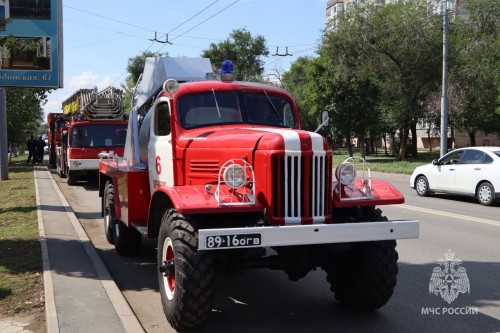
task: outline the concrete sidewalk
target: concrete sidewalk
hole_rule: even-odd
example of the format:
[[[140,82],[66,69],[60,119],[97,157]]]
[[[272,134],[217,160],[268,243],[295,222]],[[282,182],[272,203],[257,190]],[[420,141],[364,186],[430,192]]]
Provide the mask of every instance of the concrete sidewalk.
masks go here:
[[[34,169],[39,231],[41,240],[44,278],[47,333],[58,332],[111,332],[115,333],[124,332],[145,332],[125,299],[113,280],[69,205],[51,175],[46,166],[36,165]]]

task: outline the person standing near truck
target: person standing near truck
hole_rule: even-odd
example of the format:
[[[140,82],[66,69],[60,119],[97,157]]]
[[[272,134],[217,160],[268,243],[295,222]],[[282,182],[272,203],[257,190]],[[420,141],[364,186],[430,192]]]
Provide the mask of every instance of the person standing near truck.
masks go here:
[[[34,163],[38,163],[42,164],[43,163],[44,153],[44,148],[46,145],[45,141],[43,139],[41,135],[36,142],[36,162]]]
[[[33,136],[32,134],[27,142],[28,156],[27,161],[28,165],[32,160],[33,165],[35,162],[36,158],[35,154],[36,146],[36,141]]]

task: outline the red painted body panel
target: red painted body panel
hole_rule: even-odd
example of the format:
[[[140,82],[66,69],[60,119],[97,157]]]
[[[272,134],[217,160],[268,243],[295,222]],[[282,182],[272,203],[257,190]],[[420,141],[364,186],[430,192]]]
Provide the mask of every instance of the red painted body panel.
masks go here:
[[[120,199],[115,202],[115,211],[116,217],[129,226],[133,223],[137,225],[147,225],[148,212],[150,201],[150,194],[148,176],[148,171],[131,167],[124,163],[119,164],[114,161],[103,160],[99,164],[100,173],[112,178],[115,191],[115,197]]]
[[[207,149],[233,149],[242,148],[253,149],[260,138],[266,135],[266,140],[272,142],[276,145],[275,141],[282,141],[282,137],[278,134],[272,135],[272,132],[266,130],[267,126],[250,126],[247,124],[236,124],[234,125],[226,125],[205,127],[182,132],[177,138],[177,149],[183,149],[187,148],[194,149],[200,148]]]
[[[183,214],[199,214],[216,213],[261,212],[263,208],[258,202],[254,205],[230,206],[219,206],[213,191],[207,192],[203,186],[184,186],[180,187],[175,187],[161,188],[157,190],[165,193],[170,197],[174,204],[175,210]],[[222,196],[226,195],[227,191],[221,190]]]
[[[368,199],[364,198],[364,194],[362,192],[362,187],[361,180],[356,180],[354,186],[341,186],[342,190],[341,194],[342,198],[349,198],[350,200],[343,201],[339,199],[339,194],[337,190],[338,181],[334,181],[332,184],[333,193],[332,197],[333,203],[335,207],[350,207],[354,205],[365,206],[373,206],[395,204],[400,204],[404,203],[404,197],[393,185],[387,182],[379,180],[372,180],[372,188],[371,193],[372,197]],[[359,198],[359,200],[353,200],[350,198]]]

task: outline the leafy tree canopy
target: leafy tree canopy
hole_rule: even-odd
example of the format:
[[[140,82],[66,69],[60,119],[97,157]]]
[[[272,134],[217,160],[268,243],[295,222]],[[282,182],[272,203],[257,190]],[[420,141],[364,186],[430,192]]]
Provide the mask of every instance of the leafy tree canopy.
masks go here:
[[[39,127],[43,120],[43,111],[42,106],[47,102],[47,97],[48,89],[38,88],[6,88],[7,127],[8,143],[15,143],[19,145],[25,144],[31,135],[37,136],[41,135]]]
[[[210,59],[215,72],[219,74],[223,60],[230,60],[234,63],[235,80],[256,81],[260,81],[264,70],[264,63],[261,58],[268,55],[269,52],[265,44],[265,38],[260,35],[253,37],[250,32],[244,29],[237,29],[232,31],[227,39],[217,44],[211,43],[208,49],[202,51],[201,56]]]

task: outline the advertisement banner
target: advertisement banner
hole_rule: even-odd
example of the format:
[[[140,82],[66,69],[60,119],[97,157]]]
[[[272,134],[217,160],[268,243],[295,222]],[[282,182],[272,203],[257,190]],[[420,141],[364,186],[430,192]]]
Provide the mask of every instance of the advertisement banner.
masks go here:
[[[56,88],[62,87],[62,0],[0,0],[0,87],[33,87]]]

